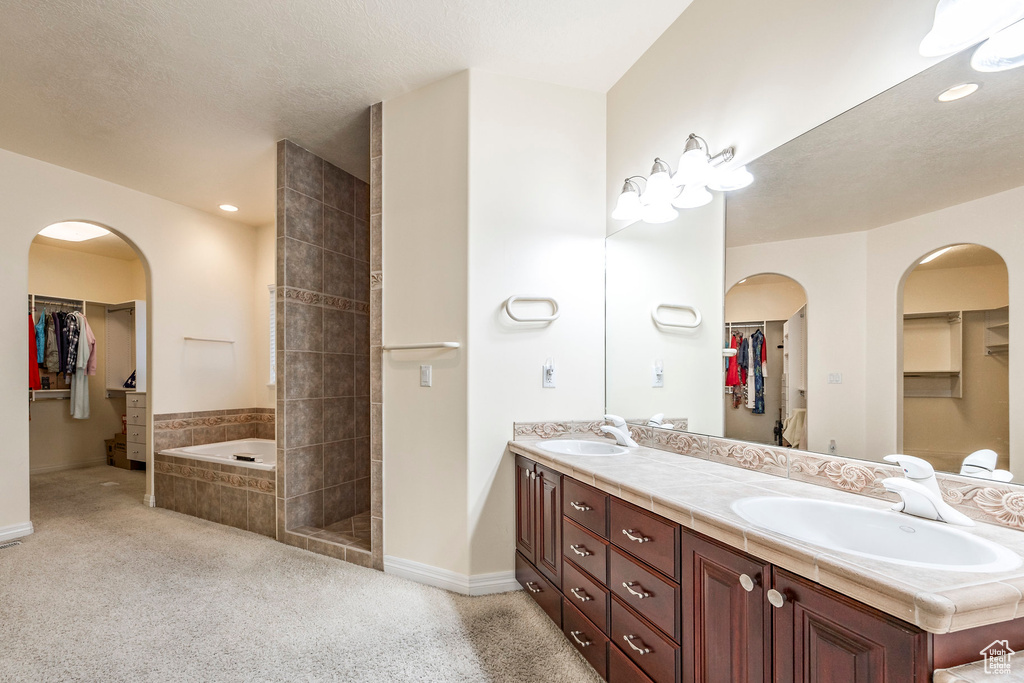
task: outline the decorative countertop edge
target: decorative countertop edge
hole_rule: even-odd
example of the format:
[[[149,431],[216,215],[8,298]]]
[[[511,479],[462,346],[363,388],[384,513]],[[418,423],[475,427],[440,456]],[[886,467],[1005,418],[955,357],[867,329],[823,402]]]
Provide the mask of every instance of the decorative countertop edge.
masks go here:
[[[582,462],[540,450],[536,446],[540,439],[517,434],[519,440],[507,442],[509,449],[551,468],[763,560],[823,585],[932,633],[943,634],[1024,617],[1024,567],[988,580],[985,574],[969,573],[967,581],[955,579],[965,574],[950,572],[949,585],[936,589],[922,589],[905,580],[906,575],[920,574],[922,570],[878,561],[867,561],[832,552],[794,540],[679,500],[666,498],[644,485],[626,483],[612,471],[602,472],[603,467],[586,467]],[[736,476],[736,468],[702,458],[642,446],[631,454],[651,460],[649,464],[671,466],[665,457],[681,458],[680,463],[698,461],[702,468],[730,477]],[[774,491],[767,487],[784,485],[789,488],[775,491],[775,495],[821,495],[824,487],[777,476],[752,480],[749,485],[763,485],[766,496]],[[880,502],[868,496],[845,493],[852,496],[848,501],[878,508]],[[743,497],[744,481],[734,479],[735,498]],[[585,437],[589,429],[569,429],[565,436]],[[985,524],[1000,535],[1016,533],[1011,529]],[[1016,545],[1024,544],[1022,536]]]

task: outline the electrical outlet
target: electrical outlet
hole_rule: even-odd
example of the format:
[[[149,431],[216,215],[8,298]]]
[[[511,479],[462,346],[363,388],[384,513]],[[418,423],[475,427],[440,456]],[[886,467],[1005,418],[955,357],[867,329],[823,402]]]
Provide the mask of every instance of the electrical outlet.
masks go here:
[[[837,453],[837,447],[836,442],[833,438],[829,443],[828,450],[829,454],[836,455]]]
[[[829,373],[827,378],[828,384],[842,384],[842,373]]]
[[[656,360],[652,368],[652,388],[664,388],[664,371],[663,362],[659,360]]]
[[[546,362],[544,366],[542,366],[542,388],[556,388],[555,373],[555,369],[553,363],[553,361],[550,357]]]
[[[420,387],[432,387],[432,365],[420,365]]]

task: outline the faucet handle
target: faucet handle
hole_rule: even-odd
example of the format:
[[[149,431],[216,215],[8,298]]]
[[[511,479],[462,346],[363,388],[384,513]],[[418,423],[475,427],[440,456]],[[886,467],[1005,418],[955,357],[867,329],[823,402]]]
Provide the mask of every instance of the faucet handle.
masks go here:
[[[611,414],[607,414],[603,416],[605,420],[611,422],[614,427],[621,429],[626,429],[626,421],[622,417],[615,415]]]
[[[899,464],[904,471],[906,477],[912,480],[916,480],[927,479],[934,476],[934,469],[930,463],[924,459],[913,456],[901,454],[894,454],[883,457],[886,461]]]

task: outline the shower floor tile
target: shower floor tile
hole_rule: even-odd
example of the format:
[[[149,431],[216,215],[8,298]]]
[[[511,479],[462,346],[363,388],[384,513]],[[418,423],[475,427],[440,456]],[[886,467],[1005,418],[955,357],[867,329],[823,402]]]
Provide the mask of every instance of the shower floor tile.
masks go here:
[[[365,550],[370,550],[371,545],[370,518],[369,511],[330,525],[322,529],[317,529],[306,527],[300,532],[311,537],[340,545],[351,546]]]

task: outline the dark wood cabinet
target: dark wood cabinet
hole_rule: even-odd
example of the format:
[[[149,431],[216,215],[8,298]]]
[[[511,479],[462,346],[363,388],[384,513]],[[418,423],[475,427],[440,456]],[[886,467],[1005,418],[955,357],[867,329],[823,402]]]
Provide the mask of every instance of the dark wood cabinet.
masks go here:
[[[550,581],[560,589],[562,556],[561,540],[562,528],[561,496],[561,474],[517,455],[516,460],[516,547],[520,554],[531,563]]]
[[[862,605],[833,591],[782,570],[774,568],[774,589],[782,599],[781,607],[772,607],[773,620],[774,680],[778,682],[829,683],[836,681],[855,681],[859,683],[925,683],[931,680],[928,634],[894,618]]]
[[[765,582],[771,580],[771,566],[760,561],[706,539],[696,533],[684,531],[682,538],[683,629],[684,633],[683,680],[688,683],[754,683],[769,680],[771,669],[771,613],[766,598]]]

